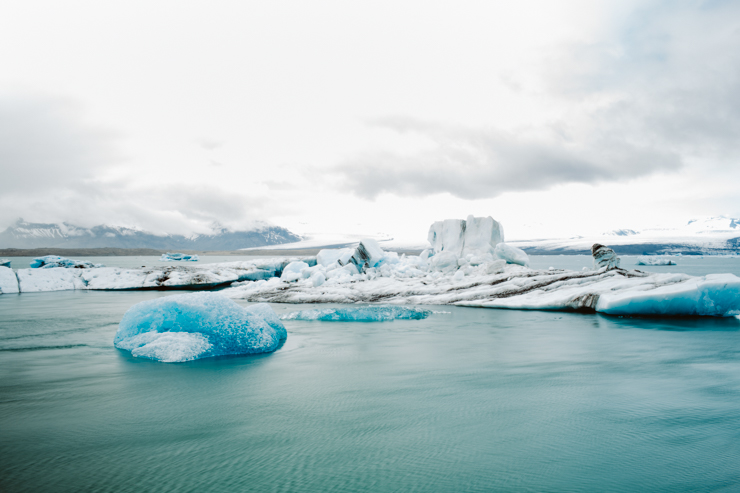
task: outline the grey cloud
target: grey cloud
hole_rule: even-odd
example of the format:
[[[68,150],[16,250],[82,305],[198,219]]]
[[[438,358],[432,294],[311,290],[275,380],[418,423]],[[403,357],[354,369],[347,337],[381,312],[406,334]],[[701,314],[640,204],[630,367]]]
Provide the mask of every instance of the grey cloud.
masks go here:
[[[628,18],[615,37],[597,45],[571,45],[560,51],[544,74],[549,84],[549,95],[573,107],[566,120],[510,133],[494,128],[460,128],[402,118],[377,119],[368,123],[392,129],[402,134],[412,132],[425,136],[433,144],[432,149],[414,154],[368,153],[350,158],[334,169],[341,182],[363,197],[372,197],[384,192],[408,195],[424,195],[445,192],[464,198],[493,197],[507,191],[542,190],[562,183],[595,183],[633,179],[659,172],[672,172],[697,162],[720,170],[735,166],[740,156],[740,90],[740,32],[740,2],[669,2],[659,1],[646,4]]]
[[[28,98],[17,97],[12,99],[0,99],[0,172],[2,176],[0,187],[2,193],[37,190],[48,187],[56,187],[90,178],[102,169],[121,161],[122,157],[115,149],[115,133],[84,125],[81,108],[72,102],[58,99]]]
[[[403,132],[419,132],[435,143],[434,149],[408,156],[389,153],[374,153],[362,155],[340,165],[335,171],[360,196],[370,198],[384,192],[418,196],[446,192],[459,197],[471,199],[493,197],[505,192],[544,189],[560,183],[586,183],[618,180],[647,174],[660,170],[674,170],[682,165],[679,156],[621,140],[615,136],[594,138],[591,146],[570,145],[562,136],[556,139],[519,136],[501,131],[459,128],[401,119],[384,119],[374,123]]]

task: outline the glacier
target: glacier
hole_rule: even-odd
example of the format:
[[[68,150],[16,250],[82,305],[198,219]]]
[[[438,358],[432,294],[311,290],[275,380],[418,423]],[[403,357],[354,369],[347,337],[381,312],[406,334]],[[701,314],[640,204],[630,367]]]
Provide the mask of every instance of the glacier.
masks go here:
[[[281,320],[328,321],[349,321],[370,322],[400,320],[418,320],[427,318],[431,313],[431,311],[415,307],[395,306],[374,306],[369,306],[346,308],[334,308],[303,310],[285,314],[280,317]]]
[[[168,252],[161,255],[160,261],[188,261],[195,262],[199,260],[198,255],[191,255],[180,253],[172,253]]]
[[[64,268],[74,268],[81,269],[100,268],[105,266],[102,264],[97,264],[87,261],[74,260],[59,256],[53,255],[49,255],[35,258],[30,264],[30,268],[41,268],[45,269],[61,267]]]
[[[133,356],[164,362],[182,362],[203,358],[226,355],[264,353],[275,351],[287,336],[285,328],[268,305],[256,305],[245,308],[218,293],[190,293],[169,296],[137,303],[124,314],[114,339],[114,346],[123,350],[130,351]]]

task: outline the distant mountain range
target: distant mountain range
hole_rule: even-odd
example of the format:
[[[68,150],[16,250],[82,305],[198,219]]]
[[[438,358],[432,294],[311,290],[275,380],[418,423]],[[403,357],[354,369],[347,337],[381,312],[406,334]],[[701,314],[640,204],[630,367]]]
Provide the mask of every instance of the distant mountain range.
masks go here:
[[[550,254],[590,254],[590,247],[597,242],[611,247],[620,255],[666,254],[698,255],[709,254],[740,254],[740,220],[723,216],[689,220],[685,225],[673,228],[652,228],[639,231],[630,229],[621,229],[607,232],[599,236],[585,237],[575,237],[563,239],[542,239],[510,242],[511,244],[523,249],[531,254],[545,255]]]
[[[68,248],[147,248],[161,250],[175,250],[222,251],[281,244],[300,241],[301,237],[282,227],[265,225],[249,231],[233,231],[223,228],[217,228],[210,234],[202,234],[189,236],[177,235],[159,235],[135,229],[102,225],[89,228],[80,227],[67,223],[56,224],[28,223],[20,219],[0,234],[0,248],[40,248],[45,247]]]

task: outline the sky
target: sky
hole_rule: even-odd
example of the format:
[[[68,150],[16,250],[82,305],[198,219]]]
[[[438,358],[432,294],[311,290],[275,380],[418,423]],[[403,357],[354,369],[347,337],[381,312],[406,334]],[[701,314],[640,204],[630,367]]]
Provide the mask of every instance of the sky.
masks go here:
[[[597,234],[614,229],[680,225],[695,217],[740,214],[740,1],[514,1],[236,2],[232,1],[9,2],[0,17],[0,230],[22,217],[31,222],[69,222],[83,227],[104,224],[181,234],[208,232],[215,224],[238,230],[266,221],[300,233],[385,234],[410,243],[423,241],[433,220],[490,215],[504,224],[507,239],[553,238]]]

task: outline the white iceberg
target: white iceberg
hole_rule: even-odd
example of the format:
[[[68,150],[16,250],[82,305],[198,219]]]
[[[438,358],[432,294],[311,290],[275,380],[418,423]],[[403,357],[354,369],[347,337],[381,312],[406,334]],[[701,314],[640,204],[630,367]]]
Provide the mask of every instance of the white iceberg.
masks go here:
[[[69,268],[84,269],[105,267],[103,264],[97,264],[87,261],[74,260],[59,256],[53,255],[49,255],[36,258],[30,263],[30,268],[41,268],[46,269],[62,267],[63,268]]]
[[[431,313],[431,311],[415,307],[395,306],[365,306],[363,307],[341,308],[334,308],[303,310],[285,314],[280,317],[281,320],[328,321],[349,321],[370,322],[400,320],[418,320],[427,318]]]
[[[174,253],[168,252],[160,256],[160,261],[172,262],[170,261],[188,261],[195,262],[199,260],[198,255],[191,255],[180,253]]]
[[[164,297],[136,304],[125,313],[114,339],[115,347],[132,352],[133,356],[146,358],[164,362],[182,362],[202,358],[225,355],[262,353],[275,351],[287,334],[282,324],[268,305],[259,305],[245,308],[217,293],[191,293]]]
[[[500,259],[505,261],[510,264],[515,264],[525,266],[529,266],[529,256],[522,250],[504,243],[500,243],[495,246],[494,254]]]
[[[677,265],[675,261],[665,258],[661,257],[645,256],[639,256],[636,262],[636,265],[661,266]]]

